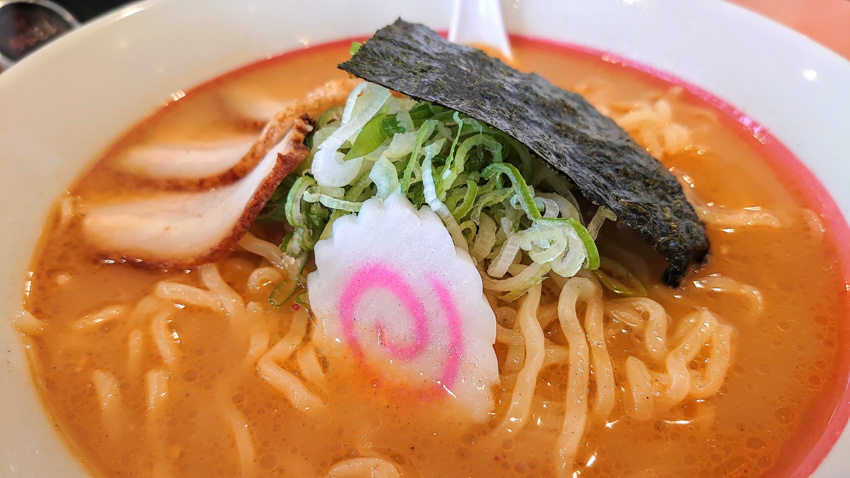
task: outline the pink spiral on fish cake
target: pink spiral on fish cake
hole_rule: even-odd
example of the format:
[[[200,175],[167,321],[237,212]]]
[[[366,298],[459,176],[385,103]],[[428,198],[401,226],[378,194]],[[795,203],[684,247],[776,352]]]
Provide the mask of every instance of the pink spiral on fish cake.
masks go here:
[[[423,303],[405,278],[386,265],[371,263],[360,267],[353,274],[344,288],[338,304],[343,335],[349,346],[358,356],[362,356],[362,349],[355,331],[356,311],[363,296],[373,289],[387,290],[397,298],[413,319],[413,341],[407,345],[396,345],[394,340],[385,338],[386,327],[383,321],[377,321],[378,341],[393,358],[411,360],[422,354],[430,346],[431,334]],[[427,280],[435,295],[443,312],[448,339],[448,344],[434,344],[445,345],[447,354],[438,383],[447,390],[454,385],[460,372],[461,360],[464,350],[463,322],[450,292],[443,282],[433,275],[429,274]]]
[[[354,330],[354,324],[357,306],[364,294],[374,289],[384,289],[390,292],[399,299],[404,307],[413,316],[414,334],[413,343],[409,345],[397,346],[393,340],[383,339],[385,326],[382,321],[378,321],[376,325],[383,346],[392,357],[400,359],[411,359],[421,355],[427,346],[430,339],[430,335],[423,305],[405,278],[388,267],[381,264],[367,264],[356,270],[344,289],[339,305],[341,324],[345,339],[357,354],[363,353]]]
[[[446,326],[449,334],[448,355],[442,376],[440,382],[445,387],[451,387],[455,382],[460,371],[461,364],[461,360],[464,350],[464,340],[462,320],[458,312],[450,292],[446,287],[445,284],[433,275],[429,275],[428,280],[435,292],[445,314],[446,320]]]

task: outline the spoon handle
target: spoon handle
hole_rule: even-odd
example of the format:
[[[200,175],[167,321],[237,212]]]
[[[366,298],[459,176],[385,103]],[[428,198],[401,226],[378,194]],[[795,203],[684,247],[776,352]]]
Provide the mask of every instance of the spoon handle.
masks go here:
[[[505,30],[499,0],[454,0],[448,39],[453,42],[464,44],[482,44],[497,48],[509,61],[513,58],[508,37]]]

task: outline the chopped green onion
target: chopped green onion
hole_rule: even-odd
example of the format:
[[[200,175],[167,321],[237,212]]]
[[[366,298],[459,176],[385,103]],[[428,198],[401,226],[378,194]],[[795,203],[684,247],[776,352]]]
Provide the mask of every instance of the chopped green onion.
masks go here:
[[[358,212],[362,206],[362,202],[354,202],[336,198],[325,195],[319,195],[319,202],[323,205],[331,209],[352,212]]]
[[[343,109],[342,105],[338,105],[330,108],[319,115],[316,121],[316,126],[317,130],[324,128],[331,123],[340,120],[342,115]]]
[[[463,202],[454,209],[453,214],[456,220],[460,220],[461,218],[466,217],[472,208],[478,192],[478,185],[471,179],[466,181],[466,190],[463,197]]]
[[[425,102],[420,102],[410,109],[410,115],[414,122],[419,120],[432,119],[430,118],[446,110],[440,106]]]
[[[294,227],[281,244],[281,251],[298,258],[314,248],[317,241],[331,237],[334,221],[348,214],[357,213],[364,201],[374,197],[385,199],[398,190],[418,208],[427,205],[441,218],[457,246],[471,251],[471,257],[485,273],[485,288],[507,293],[499,298],[510,301],[522,296],[529,288],[551,274],[571,278],[583,268],[597,271],[605,286],[630,291],[638,290],[629,277],[615,269],[600,269],[601,260],[594,240],[604,220],[616,220],[609,210],[600,207],[585,228],[580,208],[568,181],[533,155],[525,146],[503,132],[460,113],[431,103],[396,97],[378,85],[363,83],[353,89],[344,106],[335,106],[320,114],[311,139],[309,159],[278,188],[260,215],[266,222],[288,222]],[[273,296],[290,300],[298,284],[279,284]]]
[[[401,191],[404,195],[408,192],[415,169],[419,166],[418,162],[419,152],[425,142],[433,133],[438,122],[434,120],[428,120],[423,123],[418,132],[414,145],[403,174],[400,184]]]
[[[387,115],[382,118],[381,124],[383,131],[387,137],[397,134],[406,132],[406,128],[403,126],[395,115]]]
[[[382,145],[388,136],[383,126],[383,121],[389,116],[385,114],[380,114],[371,118],[363,127],[349,150],[344,156],[344,160],[347,160],[364,156],[372,152]]]
[[[604,256],[600,257],[600,268],[594,272],[604,287],[618,295],[626,297],[645,297],[647,293],[646,289],[639,279],[626,268],[614,260]]]
[[[560,228],[542,228],[537,230],[529,229],[523,234],[520,248],[528,252],[528,256],[535,262],[544,263],[552,262],[562,255],[566,250],[568,246],[567,239]]]
[[[285,235],[279,247],[281,251],[285,253],[287,252],[289,248],[289,244],[290,244],[294,236],[294,231],[291,231]]]
[[[369,188],[371,184],[371,180],[366,175],[362,176],[351,185],[343,198],[349,201],[361,201]]]
[[[482,261],[491,253],[496,241],[496,222],[486,214],[481,214],[478,234],[475,238],[471,252],[472,257],[477,261]]]
[[[297,270],[293,277],[285,278],[276,285],[271,292],[268,299],[270,305],[276,308],[278,308],[288,302],[296,293],[299,289],[304,287],[302,279],[303,271],[307,263],[307,253],[302,253],[297,260],[299,261],[295,266]]]
[[[534,222],[538,222],[542,225],[551,225],[555,226],[565,224],[571,226],[580,237],[587,251],[587,261],[585,266],[589,270],[596,270],[599,266],[599,257],[598,250],[593,239],[583,225],[573,218],[544,218],[540,213],[534,201],[527,184],[515,166],[505,163],[494,163],[485,168],[482,172],[482,176],[486,179],[494,178],[498,175],[503,174],[507,176],[511,182],[525,212]]]
[[[544,265],[537,271],[527,279],[509,292],[499,297],[502,300],[506,302],[511,302],[517,299],[527,292],[530,288],[544,280],[546,275],[550,269],[549,265]]]
[[[446,189],[450,188],[458,176],[464,169],[467,157],[473,148],[482,146],[491,152],[492,162],[501,162],[502,158],[502,145],[487,135],[477,135],[464,140],[459,146],[455,155],[447,159],[443,176],[443,182],[444,186],[439,192],[438,197],[445,197]]]
[[[376,196],[385,199],[397,189],[399,185],[398,174],[396,169],[390,161],[386,158],[382,157],[375,164],[369,173],[368,177],[375,185],[377,189]]]
[[[287,197],[285,212],[286,219],[292,226],[304,226],[303,214],[301,212],[301,200],[304,194],[309,187],[315,184],[315,180],[305,175],[298,178],[291,188]]]
[[[310,306],[308,296],[306,291],[304,291],[296,295],[294,301],[298,304],[304,307],[308,307]]]

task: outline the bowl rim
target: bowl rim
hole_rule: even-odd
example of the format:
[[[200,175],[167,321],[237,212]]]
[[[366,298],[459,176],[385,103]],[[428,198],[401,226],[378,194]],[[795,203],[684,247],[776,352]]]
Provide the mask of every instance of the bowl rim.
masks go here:
[[[818,75],[828,76],[831,83],[846,81],[850,84],[850,63],[832,52],[793,31],[735,5],[724,3],[719,3],[708,6],[699,4],[696,0],[684,0],[679,5],[667,0],[623,0],[607,6],[595,6],[581,0],[580,7],[592,12],[611,12],[613,8],[628,10],[630,15],[640,11],[655,13],[665,9],[678,14],[686,10],[698,18],[700,14],[707,14],[706,18],[700,17],[699,21],[706,21],[720,17],[728,15],[727,19],[736,29],[758,28],[761,33],[767,32],[766,37],[773,40],[780,38],[780,45],[788,48],[782,50],[782,54],[790,56],[802,52],[804,57],[808,56],[814,66],[802,71],[814,71]],[[50,68],[49,62],[58,56],[73,52],[79,42],[100,35],[111,30],[114,35],[117,24],[127,23],[131,19],[141,15],[150,16],[160,10],[175,10],[174,3],[163,0],[144,0],[126,6],[79,29],[69,33],[62,38],[33,54],[0,76],[0,100],[10,97],[12,88],[23,83],[30,77],[38,74],[39,69]],[[796,474],[804,475],[820,466],[818,473],[850,473],[850,460],[838,455],[843,451],[850,451],[850,432],[843,432],[850,410],[850,391],[846,390],[840,405],[842,412],[833,416],[833,423],[839,423],[834,428],[826,430],[822,441],[827,441],[821,457],[807,470],[797,470]],[[847,177],[847,168],[838,168],[843,174],[834,174],[839,178],[831,177],[822,170],[812,170],[810,174],[817,184],[823,184],[824,191],[832,192],[832,196],[826,194],[827,203],[834,201],[835,211],[846,229],[846,219],[850,213],[850,192],[837,190],[840,177]],[[635,65],[653,65],[649,69],[662,75],[668,71],[676,71],[676,57],[662,58],[638,54],[632,55],[628,54],[634,46],[621,43],[608,41],[597,51],[608,52],[613,56],[632,59]],[[509,5],[505,13],[509,31],[529,30],[529,17],[541,18],[540,13],[548,13],[559,9],[543,2],[528,0],[517,8]],[[723,98],[726,105],[744,105],[736,110],[744,119],[755,118],[766,120],[770,114],[757,108],[751,111],[749,100],[741,102],[740,95],[731,94],[722,87],[715,86],[703,90],[707,95],[709,90],[713,91],[712,97]],[[786,142],[790,151],[804,163],[812,161],[813,156],[807,147],[806,141],[801,141],[797,135],[788,134],[786,126],[771,125],[770,121],[762,121],[769,129],[777,132],[777,136]],[[417,9],[409,6],[402,7],[417,12],[412,18],[438,28],[446,26],[449,21],[438,17],[422,8]],[[253,53],[227,58],[231,69],[235,65],[242,65],[270,55],[272,50],[258,48]],[[558,34],[544,36],[558,43],[572,44],[570,35]],[[845,145],[836,149],[830,161],[839,161],[849,149]],[[696,85],[703,85],[703,81],[696,81],[687,75],[675,77],[670,78],[678,78],[681,83]],[[18,291],[4,291],[4,295],[14,303],[20,304]],[[192,7],[207,6],[200,0],[187,1],[183,11]],[[4,122],[0,118],[0,146],[9,141],[3,134]],[[845,278],[849,270],[850,258],[842,256]],[[567,17],[560,19],[574,28],[578,27],[575,20]],[[254,2],[262,8],[268,8],[272,0]],[[833,100],[840,102],[846,99],[850,105],[850,95],[839,96]],[[752,122],[754,135],[761,131],[758,123]],[[6,340],[13,334],[8,330],[0,330]],[[301,42],[290,43],[288,48],[297,48],[301,45],[306,46]],[[599,40],[592,35],[588,43],[597,45]],[[210,77],[205,73],[195,74],[197,78]],[[21,271],[20,260],[18,265],[11,270]],[[9,342],[4,342],[10,349],[16,346]],[[216,6],[227,0],[216,0]],[[122,129],[128,127],[133,123],[126,123]],[[837,116],[838,123],[845,118]],[[825,462],[818,463],[829,454]],[[46,210],[43,206],[40,210],[43,214]],[[716,78],[712,77],[711,82],[717,82]],[[839,441],[830,451],[830,446]],[[3,241],[9,240],[4,234]],[[576,28],[586,33],[586,29]],[[106,38],[112,42],[116,38]],[[1,460],[0,466],[6,467]],[[368,23],[360,19],[363,25]],[[809,172],[807,167],[802,171]],[[77,167],[78,172],[83,168]],[[749,59],[754,61],[750,54]],[[207,57],[204,61],[210,61]]]

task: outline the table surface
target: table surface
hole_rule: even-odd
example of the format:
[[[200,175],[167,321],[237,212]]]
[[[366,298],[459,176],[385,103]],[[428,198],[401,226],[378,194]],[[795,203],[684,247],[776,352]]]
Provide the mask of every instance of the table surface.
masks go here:
[[[726,0],[732,3],[744,7],[785,25],[793,29],[850,60],[850,0]],[[119,5],[124,0],[105,0]]]
[[[850,60],[850,0],[728,0],[731,2],[754,11],[785,25],[793,29]]]

